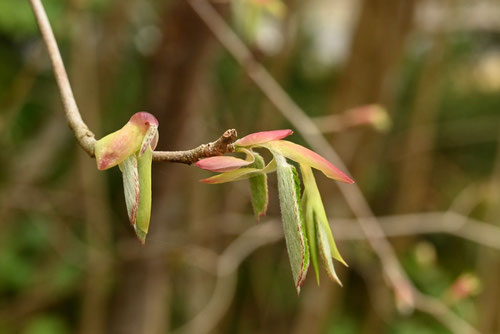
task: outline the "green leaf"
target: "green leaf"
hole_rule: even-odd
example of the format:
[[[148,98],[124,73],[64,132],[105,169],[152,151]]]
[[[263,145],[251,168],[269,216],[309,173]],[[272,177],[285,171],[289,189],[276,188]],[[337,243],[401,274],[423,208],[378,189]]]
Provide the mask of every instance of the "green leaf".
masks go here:
[[[324,173],[327,177],[350,184],[355,182],[330,162],[315,152],[303,146],[284,140],[277,140],[264,143],[258,145],[266,148],[300,164],[306,165],[319,170]]]
[[[335,271],[333,264],[332,257],[347,266],[346,263],[340,254],[335,243],[326,215],[319,191],[311,168],[309,166],[301,164],[300,166],[304,184],[304,195],[306,198],[306,203],[304,205],[307,211],[306,218],[307,230],[308,232],[314,229],[316,236],[316,245],[323,259],[329,277],[342,285]],[[312,242],[309,240],[310,247],[314,247]],[[317,250],[311,251],[311,253],[315,252],[317,255]],[[308,235],[308,238],[313,238],[312,235]]]
[[[268,203],[268,198],[267,175],[264,173],[259,173],[249,178],[251,193],[251,199],[254,212],[257,219],[266,214]],[[261,169],[265,169],[265,163],[263,158],[259,154],[252,152],[255,159],[253,163],[250,167]]]
[[[144,245],[150,221],[152,195],[151,186],[151,168],[153,151],[149,145],[143,155],[139,159],[135,153],[123,161],[119,166],[122,173],[125,198],[129,219],[134,228],[139,241]]]
[[[148,144],[147,148],[138,160],[138,169],[139,181],[140,195],[135,228],[137,236],[143,245],[144,245],[150,222],[152,197],[151,178],[151,171],[153,152],[150,146]]]
[[[137,213],[139,204],[140,189],[139,184],[139,177],[137,165],[138,165],[137,158],[135,153],[127,158],[121,163],[119,165],[122,175],[124,190],[125,199],[129,220],[132,225],[135,226],[137,217]]]
[[[333,238],[327,221],[325,227],[324,221],[315,214],[314,215],[314,220],[317,232],[318,246],[322,258],[325,265],[326,270],[330,278],[335,281],[342,286],[342,284],[335,271],[332,259],[333,253],[337,253],[341,260],[341,258],[336,247],[334,241],[332,244]]]
[[[300,293],[300,287],[304,282],[306,277],[309,261],[308,243],[306,238],[302,216],[299,203],[300,190],[300,186],[295,168],[291,165],[287,163],[285,158],[275,153],[274,157],[277,165],[278,187],[281,211],[283,223],[285,239],[295,285],[298,293]]]
[[[130,156],[140,150],[139,157],[143,154],[147,146],[151,146],[154,150],[158,141],[158,121],[153,115],[146,112],[138,112],[133,115],[127,123],[120,129],[98,140],[95,145],[95,155],[98,169],[103,170],[108,169],[114,166],[118,165]]]
[[[98,140],[95,145],[95,153],[97,165],[99,170],[103,170],[108,169],[122,163],[126,159],[132,155],[140,149],[144,136],[140,129],[133,124],[129,122],[119,130],[116,131]]]
[[[320,282],[319,271],[318,257],[317,236],[316,226],[314,218],[313,208],[307,205],[307,194],[305,190],[301,200],[301,205],[302,211],[304,215],[305,230],[306,232],[311,260],[315,274],[318,286]]]

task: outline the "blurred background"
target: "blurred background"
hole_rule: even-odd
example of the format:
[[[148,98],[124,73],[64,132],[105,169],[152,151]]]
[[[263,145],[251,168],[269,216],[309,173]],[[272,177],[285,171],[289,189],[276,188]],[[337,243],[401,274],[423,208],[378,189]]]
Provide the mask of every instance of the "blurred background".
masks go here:
[[[257,224],[253,217],[247,181],[208,186],[197,181],[211,174],[182,164],[156,163],[153,167],[153,212],[147,245],[141,248],[127,219],[119,168],[101,172],[79,146],[67,126],[55,80],[28,1],[1,0],[0,4],[0,333],[46,334],[96,333],[449,333],[453,330],[441,310],[400,310],[379,262],[335,182],[317,174],[317,180],[339,249],[351,267],[336,266],[344,288],[327,279],[323,271],[319,288],[311,272],[297,298],[282,236],[275,176],[270,175],[270,205],[267,216]],[[500,3],[492,0],[446,1],[434,0],[198,0],[212,6],[290,96],[318,126],[341,157],[386,232],[404,270],[417,289],[439,301],[440,305],[484,333],[500,332],[500,160]],[[240,137],[256,131],[290,128],[296,132],[290,139],[307,147],[308,134],[299,132],[246,74],[252,69],[239,65],[186,0],[47,0],[43,1],[56,34],[82,116],[98,138],[121,127],[138,110],[154,113],[160,122],[160,150],[185,150],[216,139],[228,128],[236,128]],[[358,108],[373,103],[384,107]]]

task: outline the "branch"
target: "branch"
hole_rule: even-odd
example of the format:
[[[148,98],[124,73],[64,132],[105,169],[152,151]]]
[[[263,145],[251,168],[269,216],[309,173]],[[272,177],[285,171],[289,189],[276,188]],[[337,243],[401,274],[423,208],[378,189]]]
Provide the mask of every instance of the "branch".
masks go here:
[[[90,157],[94,157],[95,135],[90,130],[82,118],[74,97],[70,82],[51,26],[41,0],[29,0],[32,8],[51,62],[63,104],[64,111],[69,125],[80,145]],[[233,128],[225,132],[218,140],[198,147],[187,151],[155,151],[153,157],[153,161],[161,161],[191,164],[202,158],[233,152],[235,147],[231,144],[237,139],[237,132]]]
[[[237,137],[237,133],[235,129],[230,129],[225,131],[221,137],[215,141],[207,144],[203,144],[193,149],[186,151],[160,151],[154,152],[153,159],[155,161],[166,161],[180,163],[191,164],[202,158],[225,154],[226,153],[234,152],[234,147],[233,143]]]
[[[95,135],[89,129],[81,117],[78,107],[76,103],[63,61],[55,38],[46,13],[40,0],[29,0],[42,36],[47,49],[57,83],[60,92],[64,110],[69,126],[74,133],[81,147],[92,157],[94,156]]]

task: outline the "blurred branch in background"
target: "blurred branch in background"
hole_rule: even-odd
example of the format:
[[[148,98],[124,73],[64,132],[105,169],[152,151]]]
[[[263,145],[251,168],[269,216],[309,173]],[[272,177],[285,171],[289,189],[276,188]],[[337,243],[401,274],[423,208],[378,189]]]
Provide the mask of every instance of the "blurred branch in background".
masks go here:
[[[268,244],[280,241],[284,237],[278,221],[269,217],[268,221],[249,228],[240,234],[215,260],[214,255],[207,250],[199,249],[185,252],[186,263],[202,267],[206,271],[212,272],[209,263],[217,263],[216,275],[217,279],[213,293],[206,305],[201,311],[185,324],[173,332],[177,334],[190,333],[210,333],[215,328],[226,312],[235,293],[238,267],[251,253]],[[397,237],[413,235],[421,235],[437,233],[447,233],[500,251],[500,228],[453,212],[431,212],[379,217],[380,225],[388,237]],[[416,290],[416,308],[434,316],[454,333],[480,333],[461,318],[449,310],[444,303],[438,299],[429,297]],[[335,218],[331,225],[335,232],[335,237],[339,240],[366,240],[366,234],[355,223],[357,219],[347,219]],[[250,216],[232,215],[232,220],[238,219],[253,222],[254,218]]]
[[[236,287],[237,275],[237,270],[241,263],[257,249],[264,246],[278,241],[283,238],[283,232],[277,221],[270,221],[249,228],[235,239],[223,252],[218,258],[216,271],[217,279],[213,294],[205,307],[196,316],[181,327],[172,332],[176,334],[183,334],[196,333],[198,334],[211,333],[227,311],[233,298]],[[194,264],[198,263],[198,253],[194,257],[188,257],[187,263]]]

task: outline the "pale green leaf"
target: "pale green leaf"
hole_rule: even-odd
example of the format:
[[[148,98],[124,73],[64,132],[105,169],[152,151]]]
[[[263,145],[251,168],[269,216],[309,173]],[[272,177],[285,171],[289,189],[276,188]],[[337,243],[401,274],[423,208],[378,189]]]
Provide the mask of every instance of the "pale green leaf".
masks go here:
[[[316,225],[314,219],[313,208],[307,205],[307,194],[308,193],[304,192],[301,202],[302,211],[304,219],[306,233],[309,247],[310,257],[310,261],[311,261],[318,285],[320,281],[319,272],[318,256],[317,237]]]
[[[317,231],[318,247],[325,266],[327,272],[329,277],[337,282],[342,286],[342,284],[335,271],[332,258],[333,250],[331,246],[333,246],[336,250],[335,243],[331,244],[330,242],[334,238],[330,239],[331,233],[329,226],[326,228],[321,219],[318,219],[318,215],[314,214],[314,219]]]
[[[306,165],[319,170],[324,173],[327,177],[347,183],[354,183],[354,181],[330,162],[315,152],[303,146],[284,140],[277,140],[264,143],[259,145],[266,148],[300,164]]]
[[[314,225],[314,229],[316,233],[316,244],[323,259],[327,272],[332,279],[336,281],[341,285],[341,283],[334,269],[332,257],[347,266],[347,265],[339,252],[335,242],[329,225],[321,198],[312,170],[309,166],[301,164],[300,166],[304,184],[304,192],[306,199],[305,207],[308,212],[306,222],[308,225],[308,232],[313,228],[309,225]],[[311,241],[310,243],[311,247],[313,247]]]
[[[282,155],[275,154],[275,159],[277,167],[278,187],[281,211],[283,223],[285,239],[295,285],[298,293],[300,293],[300,287],[304,282],[307,272],[309,261],[308,245],[305,234],[299,202],[300,190],[300,184],[298,184],[298,178],[294,167],[286,162],[286,160]]]
[[[264,173],[259,173],[249,178],[251,193],[251,199],[254,212],[257,219],[266,214],[268,203],[268,198],[267,175]],[[265,163],[263,158],[259,154],[252,152],[255,159],[253,163],[250,167],[261,169],[265,169]]]
[[[151,146],[148,145],[144,153],[138,160],[138,169],[140,192],[140,196],[137,214],[137,220],[135,225],[137,237],[144,245],[146,236],[147,235],[150,221],[152,196],[151,181],[151,171],[153,151],[152,152]]]
[[[139,202],[140,191],[139,186],[139,180],[137,164],[137,158],[135,154],[133,154],[120,163],[119,167],[122,173],[122,175],[124,190],[125,200],[129,219],[131,224],[135,226],[136,221]]]

